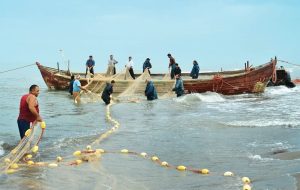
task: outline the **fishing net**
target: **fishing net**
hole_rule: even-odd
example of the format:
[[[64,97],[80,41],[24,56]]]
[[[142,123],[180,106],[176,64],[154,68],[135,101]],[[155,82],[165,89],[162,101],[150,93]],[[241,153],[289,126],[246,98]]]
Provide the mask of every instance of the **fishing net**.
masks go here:
[[[144,94],[145,89],[146,85],[146,79],[152,79],[147,68],[139,77],[134,80],[131,76],[128,69],[126,67],[120,72],[114,75],[112,75],[114,71],[114,65],[109,64],[105,75],[96,74],[92,79],[88,79],[88,84],[85,86],[88,91],[87,93],[82,91],[81,93],[82,101],[83,103],[94,102],[102,102],[101,95],[107,83],[111,82],[111,80],[115,80],[114,90],[114,94],[119,94],[118,96],[114,95],[113,101],[132,102],[138,102],[142,99],[145,99]],[[157,92],[160,94],[160,98],[167,98],[174,97],[174,93],[171,91],[174,85],[174,81],[170,79],[170,73],[168,73],[163,76],[163,78],[159,80],[157,79],[153,80],[154,84],[157,88]],[[90,77],[89,72],[86,78]]]
[[[107,72],[106,73],[106,77],[110,77],[110,76],[114,75],[114,73],[115,67],[113,63],[109,63],[111,64],[108,64]]]
[[[17,146],[7,155],[0,159],[0,171],[5,173],[8,169],[15,169],[19,166],[15,165],[27,155],[25,154],[33,153],[37,153],[38,149],[38,145],[42,138],[46,126],[44,122],[41,122],[40,125],[42,127],[38,127],[36,123],[34,122],[30,128],[26,131],[25,135],[21,140]]]
[[[163,80],[170,80],[171,78],[171,77],[170,73],[168,73],[164,75],[162,79]]]
[[[128,85],[126,89],[121,93],[120,93],[118,97],[121,101],[125,101],[136,102],[140,100],[141,96],[145,95],[144,94],[145,89],[146,85],[146,79],[151,79],[151,78],[147,68],[139,77],[132,81],[128,81]]]

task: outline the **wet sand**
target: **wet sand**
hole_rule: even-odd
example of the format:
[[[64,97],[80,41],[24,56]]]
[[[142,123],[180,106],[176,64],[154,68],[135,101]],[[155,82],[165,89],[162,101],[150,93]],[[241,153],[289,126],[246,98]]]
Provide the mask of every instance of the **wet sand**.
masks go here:
[[[293,176],[295,177],[296,181],[296,186],[297,190],[300,190],[300,173],[295,174]]]
[[[286,152],[275,154],[274,157],[275,158],[282,160],[291,160],[300,159],[300,151],[295,151],[297,152]]]

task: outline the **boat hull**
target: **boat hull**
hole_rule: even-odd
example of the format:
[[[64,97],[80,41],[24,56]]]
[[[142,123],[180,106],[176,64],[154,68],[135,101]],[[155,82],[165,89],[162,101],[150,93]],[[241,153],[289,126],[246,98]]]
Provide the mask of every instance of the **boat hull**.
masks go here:
[[[236,71],[215,72],[207,73],[200,73],[199,79],[190,79],[187,74],[183,74],[183,81],[186,94],[187,93],[195,93],[214,92],[226,95],[230,95],[246,93],[259,93],[263,92],[265,87],[276,71],[276,65],[277,61],[276,58],[268,63],[254,68]],[[43,66],[37,62],[37,65],[45,82],[49,89],[61,90],[65,90],[69,88],[70,77],[67,71],[59,71],[53,68]],[[127,79],[127,80],[122,79],[122,80],[115,79],[114,93],[122,93],[132,85],[139,83],[136,89],[134,89],[137,94],[143,94],[146,85],[144,81],[140,81]],[[87,85],[89,90],[97,93],[101,93],[106,83],[110,81],[112,78],[103,77],[99,78],[89,79],[82,77],[80,80],[82,86]],[[161,94],[170,92],[171,91],[175,81],[168,79],[167,80],[163,79],[164,74],[151,74],[152,80],[157,89],[157,92]],[[82,73],[75,73],[78,74],[85,75]]]

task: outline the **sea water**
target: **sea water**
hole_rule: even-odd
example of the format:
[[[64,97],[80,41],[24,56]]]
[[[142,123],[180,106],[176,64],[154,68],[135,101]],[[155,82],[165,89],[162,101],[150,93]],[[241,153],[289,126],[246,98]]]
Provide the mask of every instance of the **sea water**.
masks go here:
[[[114,189],[131,190],[166,189],[237,190],[242,189],[243,184],[241,178],[247,175],[252,181],[252,188],[258,190],[267,189],[271,190],[279,189],[288,190],[297,189],[297,174],[300,170],[300,130],[299,111],[300,101],[300,86],[291,89],[282,86],[267,88],[264,94],[246,94],[231,96],[225,96],[211,92],[200,94],[192,94],[177,98],[170,98],[147,102],[143,96],[139,103],[119,102],[111,107],[111,116],[120,123],[120,128],[94,148],[100,148],[110,151],[118,151],[122,149],[138,152],[146,152],[151,156],[158,156],[161,160],[173,165],[182,165],[196,169],[206,168],[210,170],[210,175],[201,175],[186,171],[182,172],[162,167],[155,163],[139,156],[119,154],[103,154],[100,160],[75,166],[63,164],[56,168],[34,167],[26,167],[13,174],[0,176],[0,189]],[[81,105],[75,105],[66,91],[49,91],[39,75],[35,77],[18,75],[13,77],[8,74],[3,76],[0,81],[1,90],[0,113],[0,157],[5,156],[10,151],[2,147],[6,144],[13,146],[19,142],[19,135],[16,121],[18,114],[20,96],[28,92],[29,86],[33,83],[40,85],[41,89],[39,100],[41,114],[47,125],[46,132],[42,140],[38,157],[38,161],[52,162],[59,156],[71,158],[74,151],[84,149],[112,126],[105,119],[105,104],[100,101],[90,102],[85,99]],[[225,171],[230,171],[234,173],[235,177],[223,177]]]

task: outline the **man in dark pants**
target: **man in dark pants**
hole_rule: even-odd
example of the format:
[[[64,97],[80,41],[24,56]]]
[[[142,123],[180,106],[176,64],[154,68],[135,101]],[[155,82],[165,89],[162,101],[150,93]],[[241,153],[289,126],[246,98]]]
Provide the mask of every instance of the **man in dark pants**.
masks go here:
[[[37,98],[39,94],[39,87],[36,85],[31,85],[29,89],[29,93],[22,96],[20,102],[20,106],[19,111],[20,109],[19,115],[17,121],[19,129],[19,131],[21,139],[24,137],[26,131],[30,128],[30,124],[34,122],[35,121],[41,122],[43,120],[42,119],[39,113],[39,105],[37,99]]]
[[[75,76],[73,75],[72,74],[69,86],[69,92],[72,96],[73,94],[73,84],[75,80]]]
[[[86,75],[87,77],[87,73],[88,69],[89,71],[92,75],[94,75],[94,71],[93,67],[95,66],[95,61],[93,60],[93,56],[90,55],[89,58],[86,63]]]
[[[115,82],[116,81],[112,80],[111,83],[107,83],[105,88],[104,89],[102,93],[102,96],[101,97],[103,101],[104,101],[106,105],[110,104],[111,97],[110,97],[113,92],[113,86]]]
[[[144,73],[145,69],[148,69],[149,74],[151,74],[150,71],[151,67],[152,69],[152,64],[150,62],[150,58],[147,58],[144,63],[143,66],[143,71]]]
[[[181,77],[181,69],[178,64],[179,63],[175,63],[174,75],[177,76],[175,75],[180,75]]]
[[[151,101],[152,100],[158,99],[157,93],[155,87],[153,83],[150,79],[146,79],[145,83],[146,82],[147,83],[145,91],[145,96],[148,98],[146,99]]]
[[[134,64],[132,60],[132,59],[131,55],[128,59],[129,59],[126,65],[125,66],[128,70],[132,78],[135,79],[134,71],[133,70],[133,66]]]
[[[167,55],[169,59],[169,70],[171,67],[171,79],[174,79],[175,73],[174,75],[175,63],[176,63],[175,60],[170,53]]]
[[[176,75],[175,78],[176,78],[176,82],[175,86],[172,90],[173,92],[174,90],[177,95],[177,97],[179,97],[183,95],[184,93],[184,89],[183,82],[180,76],[181,75]]]

